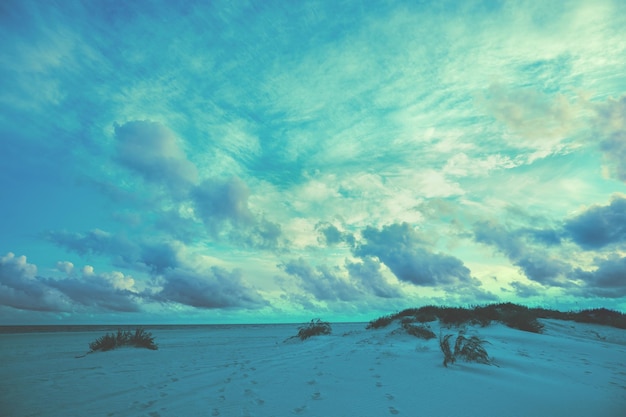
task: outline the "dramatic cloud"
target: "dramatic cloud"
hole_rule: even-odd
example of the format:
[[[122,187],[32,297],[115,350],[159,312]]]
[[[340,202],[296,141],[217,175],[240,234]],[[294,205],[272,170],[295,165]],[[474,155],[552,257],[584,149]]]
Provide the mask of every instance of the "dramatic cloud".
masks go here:
[[[124,238],[99,229],[95,229],[85,233],[81,233],[62,231],[50,231],[45,234],[46,239],[56,244],[80,255],[91,254],[102,254],[113,255],[126,262],[130,262],[138,256],[137,252],[138,248],[135,244]]]
[[[600,146],[609,165],[609,169],[612,175],[621,181],[626,182],[626,94],[619,99],[610,99],[605,103],[596,105],[597,117],[596,123],[601,136]]]
[[[186,157],[184,153],[180,148],[179,142],[173,133],[164,126],[158,123],[149,121],[132,121],[120,126],[115,126],[115,136],[117,140],[117,158],[121,164],[141,174],[146,180],[165,184],[175,191],[186,188],[197,181],[197,169]]]
[[[167,268],[174,268],[178,266],[177,253],[181,245],[175,241],[169,242],[160,242],[132,241],[124,237],[97,229],[84,233],[73,233],[62,231],[51,231],[46,233],[46,238],[50,241],[79,255],[92,254],[105,255],[111,258],[116,265],[133,268],[146,268],[160,274]]]
[[[139,312],[140,308],[137,302],[138,296],[132,289],[134,282],[132,278],[118,272],[106,274],[95,274],[92,267],[84,268],[82,277],[70,276],[62,279],[44,278],[37,275],[36,265],[28,264],[24,256],[16,257],[10,253],[0,259],[0,303],[22,310],[53,311],[73,311],[80,310],[86,307],[91,311],[106,311]]]
[[[227,180],[215,179],[206,180],[194,189],[191,194],[197,215],[202,221],[212,235],[224,234],[232,240],[248,246],[260,248],[276,248],[279,244],[279,239],[281,235],[280,225],[254,215],[250,210],[248,200],[250,196],[250,191],[246,184],[238,178],[233,177]]]
[[[341,276],[337,270],[333,270],[325,265],[319,265],[314,268],[309,265],[304,259],[301,258],[292,260],[281,266],[287,274],[294,276],[299,278],[303,288],[309,293],[319,300],[342,301],[349,301],[357,299],[361,294],[360,289],[353,283]]]
[[[577,216],[566,221],[564,226],[565,230],[573,240],[576,243],[585,249],[590,250],[600,249],[611,244],[622,244],[626,243],[626,197],[621,195],[615,195],[608,206],[592,206],[584,212]]]
[[[76,2],[4,0],[0,4],[0,192],[0,253],[24,254],[41,268],[35,273],[15,258],[5,260],[0,309],[10,305],[69,313],[127,311],[140,322],[159,310],[181,312],[181,322],[200,313],[194,309],[232,309],[211,316],[217,320],[250,321],[250,313],[234,310],[261,307],[260,319],[283,321],[302,318],[303,309],[324,308],[327,320],[363,317],[367,309],[392,310],[411,303],[473,303],[495,297],[506,302],[532,295],[546,304],[556,301],[586,307],[605,291],[613,298],[608,271],[619,267],[626,245],[626,94],[623,2],[612,0],[577,0],[556,6],[551,1],[434,1],[324,2],[263,2],[195,2],[191,8],[162,0],[151,0],[148,14],[135,2]],[[85,314],[84,322],[125,316]],[[19,313],[12,315],[31,322],[47,315]],[[626,309],[626,296],[607,302]]]
[[[41,311],[67,311],[67,305],[64,300],[62,294],[41,282],[37,277],[37,269],[35,265],[28,263],[25,256],[15,257],[14,253],[9,253],[0,259],[0,304],[6,305],[18,309]]]
[[[578,268],[575,272],[575,277],[585,282],[586,289],[580,294],[584,296],[585,294],[603,297],[613,298],[617,298],[626,296],[626,257],[613,256],[606,259],[600,259],[596,260],[597,268],[592,271],[584,271]]]
[[[434,253],[422,247],[424,242],[410,225],[405,223],[383,226],[380,230],[369,226],[361,233],[365,241],[358,244],[354,251],[355,256],[364,258],[369,256],[376,257],[390,269],[398,279],[420,286],[435,286],[439,285],[468,284],[474,281],[468,268],[464,266],[463,261],[448,255]]]
[[[474,225],[474,238],[477,242],[493,246],[509,258],[512,263],[520,268],[529,279],[545,285],[554,285],[561,286],[565,284],[564,279],[571,270],[571,266],[541,249],[537,248],[530,244],[527,240],[546,242],[551,245],[560,240],[553,230],[542,231],[534,229],[510,230],[499,224],[492,222],[479,222]]]
[[[248,205],[248,201],[250,192],[246,184],[238,178],[233,177],[227,180],[214,179],[206,180],[193,190],[193,198],[198,216],[201,218],[207,227],[216,228],[224,221],[229,221],[235,225],[240,225],[244,226],[249,225],[254,222],[254,217],[250,211]]]
[[[333,245],[338,244],[344,242],[348,243],[350,246],[354,245],[355,240],[353,235],[347,232],[343,232],[339,230],[336,226],[331,223],[327,222],[318,222],[315,226],[315,228],[320,234],[318,241],[323,244],[328,245]]]
[[[163,276],[162,289],[152,297],[156,300],[163,302],[172,302],[203,309],[240,308],[258,308],[268,304],[259,293],[245,284],[242,279],[240,271],[234,271],[230,272],[217,266],[201,271],[182,268],[167,271]]]
[[[350,276],[354,281],[359,282],[362,287],[368,292],[372,293],[378,297],[385,298],[394,298],[399,297],[403,294],[398,287],[389,284],[384,278],[381,271],[381,264],[374,258],[367,256],[364,257],[362,262],[347,262],[346,267]]]
[[[73,304],[92,308],[96,311],[138,312],[141,310],[137,301],[140,297],[135,292],[128,289],[135,283],[132,279],[119,272],[107,274],[95,274],[89,267],[85,272],[82,277],[72,277],[58,280],[52,279],[44,279],[41,281],[50,287],[56,289],[67,297]]]

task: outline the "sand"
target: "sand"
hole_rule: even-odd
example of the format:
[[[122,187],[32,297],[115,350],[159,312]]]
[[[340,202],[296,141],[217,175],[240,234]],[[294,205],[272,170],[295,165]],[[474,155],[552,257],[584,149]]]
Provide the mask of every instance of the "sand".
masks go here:
[[[397,324],[384,329],[365,330],[365,324],[333,324],[333,334],[303,341],[287,338],[296,334],[298,325],[236,326],[229,328],[151,330],[160,350],[125,348],[75,358],[89,350],[86,345],[104,332],[73,332],[0,334],[0,415],[8,417],[43,416],[325,416],[479,416],[622,417],[626,415],[626,331],[609,327],[543,319],[544,334],[527,333],[496,324],[486,327],[467,327],[467,335],[476,334],[490,342],[485,347],[498,366],[459,362],[445,369],[437,339],[427,341],[398,332]],[[439,335],[438,322],[429,325]],[[456,334],[457,330],[444,328],[441,332]]]

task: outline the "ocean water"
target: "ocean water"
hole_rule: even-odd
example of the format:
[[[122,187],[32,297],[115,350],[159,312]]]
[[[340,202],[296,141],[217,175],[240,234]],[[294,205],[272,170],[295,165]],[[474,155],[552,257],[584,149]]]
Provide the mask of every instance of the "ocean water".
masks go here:
[[[124,330],[134,330],[139,327],[148,331],[173,330],[196,331],[227,330],[246,330],[261,329],[268,330],[271,328],[277,329],[282,328],[292,328],[297,330],[300,324],[288,323],[283,324],[150,324],[146,325],[142,324],[132,324],[116,325],[102,324],[80,325],[6,325],[0,326],[0,334],[48,333],[105,332],[115,332],[119,329]]]

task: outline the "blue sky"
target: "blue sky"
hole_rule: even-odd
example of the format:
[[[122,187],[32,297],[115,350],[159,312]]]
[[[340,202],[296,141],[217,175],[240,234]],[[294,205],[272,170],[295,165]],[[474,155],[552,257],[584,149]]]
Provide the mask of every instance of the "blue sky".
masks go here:
[[[168,1],[19,1],[0,3],[0,237],[0,323],[53,323],[288,322],[320,317],[330,320],[369,320],[383,313],[426,304],[470,305],[506,301],[566,309],[605,307],[626,310],[626,5],[620,1],[309,1],[187,1],[182,6]]]

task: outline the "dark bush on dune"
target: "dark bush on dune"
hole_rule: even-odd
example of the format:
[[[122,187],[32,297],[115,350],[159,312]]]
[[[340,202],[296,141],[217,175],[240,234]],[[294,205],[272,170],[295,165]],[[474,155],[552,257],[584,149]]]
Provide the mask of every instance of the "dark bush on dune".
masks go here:
[[[367,326],[366,325],[366,329],[376,329],[385,327],[389,325],[394,319],[394,317],[390,315],[386,315],[388,316],[383,316],[369,322]]]
[[[414,325],[410,323],[403,323],[402,327],[403,327],[408,334],[427,340],[431,339],[436,338],[435,333],[429,328],[424,325]]]
[[[449,364],[454,364],[458,357],[468,362],[474,362],[488,365],[493,363],[489,357],[487,352],[483,346],[487,342],[481,339],[476,336],[472,336],[468,338],[461,332],[457,336],[454,346],[454,350],[450,345],[450,340],[453,336],[451,333],[444,336],[440,336],[439,342],[441,350],[444,356],[443,364],[446,368]]]
[[[318,319],[314,319],[309,323],[300,327],[297,336],[302,340],[306,339],[313,336],[331,334],[332,330],[330,323],[321,321],[318,317]]]
[[[89,344],[90,352],[101,351],[106,351],[114,349],[118,347],[128,346],[132,347],[145,348],[152,350],[157,350],[158,346],[154,342],[154,337],[148,332],[141,328],[137,328],[134,332],[118,329],[117,333],[107,334],[97,339]]]

